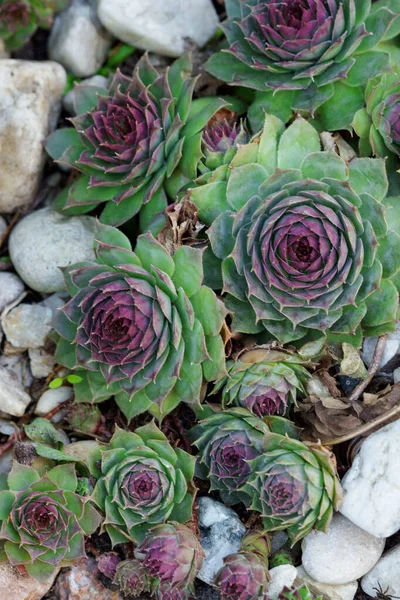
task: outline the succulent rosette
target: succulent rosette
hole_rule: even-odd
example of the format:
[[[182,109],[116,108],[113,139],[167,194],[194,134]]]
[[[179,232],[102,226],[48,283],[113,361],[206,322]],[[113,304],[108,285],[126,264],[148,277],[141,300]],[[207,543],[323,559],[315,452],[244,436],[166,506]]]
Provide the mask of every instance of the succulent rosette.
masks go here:
[[[85,556],[84,536],[93,533],[102,521],[97,511],[87,499],[77,494],[78,480],[73,465],[56,466],[42,476],[33,468],[14,462],[11,472],[0,480],[0,539],[5,541],[4,548],[7,559],[13,565],[23,565],[31,576],[39,580],[44,580],[51,576],[60,565],[67,565]]]
[[[180,247],[172,257],[151,234],[139,235],[134,253],[127,238],[117,230],[107,226],[99,226],[96,245],[97,262],[69,266],[65,272],[67,288],[72,298],[57,314],[54,325],[60,337],[56,358],[70,369],[75,368],[82,381],[74,385],[77,402],[99,402],[114,395],[117,403],[128,419],[148,410],[160,420],[182,401],[194,405],[199,404],[203,381],[213,381],[225,373],[224,344],[220,333],[227,310],[211,289],[203,285],[202,251],[189,247]]]
[[[190,521],[192,513],[194,487],[192,481],[194,473],[195,458],[178,448],[174,449],[169,443],[165,435],[152,422],[144,426],[137,428],[134,433],[125,431],[117,428],[106,450],[101,451],[100,475],[93,493],[93,500],[106,516],[103,525],[114,545],[132,540],[138,543],[152,526],[170,519],[181,522]]]
[[[325,597],[317,592],[313,593],[305,583],[301,583],[300,585],[289,587],[285,586],[279,594],[276,600],[323,600]],[[271,600],[267,594],[266,600]]]
[[[221,596],[221,600],[259,600],[264,598],[269,584],[270,579],[266,563],[262,559],[259,555],[251,552],[238,552],[240,553],[228,555],[224,560],[224,565],[219,571],[216,576],[215,583],[219,589]]]
[[[192,591],[194,580],[202,565],[204,553],[196,536],[187,526],[177,523],[171,522],[153,527],[146,536],[142,543],[135,550],[135,557],[141,561],[147,575],[151,580],[151,590],[155,593],[163,586],[178,589],[183,589],[187,592]]]
[[[369,81],[365,92],[365,107],[357,112],[352,123],[355,130],[360,139],[360,150],[362,154],[383,157],[387,156],[391,152],[400,156],[400,75],[398,71],[391,73],[384,73],[378,77]]]
[[[223,502],[227,504],[235,504],[242,501],[248,504],[251,500],[251,496],[239,489],[245,484],[251,473],[249,461],[259,456],[263,449],[266,435],[270,432],[269,426],[262,420],[243,408],[234,408],[212,414],[204,419],[196,426],[189,431],[189,439],[199,448],[199,456],[196,465],[196,473],[200,478],[210,480],[210,489],[219,491]]]
[[[38,27],[50,27],[55,10],[60,10],[67,5],[68,0],[58,0],[58,2],[47,0],[2,0],[0,3],[0,39],[4,40],[6,47],[9,51],[14,51],[20,49],[33,35],[36,31]]]
[[[146,573],[141,561],[135,559],[131,559],[120,562],[117,567],[114,581],[128,598],[134,598],[138,597],[145,592],[149,591],[149,582],[147,578]]]
[[[336,472],[335,459],[331,452],[322,446],[309,444],[280,435],[270,434],[266,440],[265,451],[257,458],[250,462],[251,474],[244,488],[253,498],[251,509],[261,512],[265,531],[286,530],[293,544],[300,540],[314,528],[320,531],[327,531],[334,510],[338,510],[341,500],[341,488]]]
[[[318,132],[306,121],[299,117],[286,129],[281,121],[267,114],[263,133],[249,144],[240,147],[223,178],[191,189],[190,200],[199,208],[199,218],[210,227],[208,235],[215,261],[220,261],[221,285],[226,306],[233,312],[232,329],[237,332],[254,334],[263,332],[282,343],[300,340],[306,342],[319,336],[360,345],[363,336],[373,336],[394,330],[398,305],[397,273],[399,268],[400,238],[397,232],[388,227],[383,203],[388,186],[385,164],[381,159],[355,158],[348,164],[333,151],[322,150]]]
[[[256,100],[261,101],[267,111],[290,115],[292,110],[301,110],[313,113],[320,106],[319,117],[325,119],[324,127],[338,129],[348,126],[354,113],[362,103],[362,87],[369,79],[386,70],[389,63],[389,54],[377,48],[379,42],[393,38],[398,34],[400,23],[396,20],[398,8],[393,0],[371,4],[370,0],[359,2],[352,0],[245,0],[230,0],[226,2],[227,19],[222,26],[229,46],[210,58],[206,66],[210,73],[228,83],[252,88],[263,92]],[[331,114],[332,105],[336,110],[336,115]]]
[[[259,417],[274,415],[285,416],[292,404],[296,402],[297,393],[305,394],[304,384],[310,376],[309,372],[303,367],[304,361],[299,355],[272,348],[258,348],[242,353],[237,360],[231,360],[227,362],[228,375],[217,382],[212,393],[222,392],[222,403],[224,407],[229,405],[242,406]]]
[[[71,120],[74,128],[59,129],[48,137],[46,148],[52,158],[81,172],[81,176],[62,192],[56,202],[56,208],[66,210],[68,214],[87,212],[105,202],[105,207],[101,215],[101,222],[117,226],[130,219],[141,210],[141,229],[146,229],[154,216],[167,208],[167,193],[174,199],[180,183],[180,177],[195,178],[197,171],[197,163],[202,156],[201,144],[203,128],[216,111],[228,103],[220,98],[200,98],[200,105],[192,99],[195,79],[190,77],[191,63],[188,55],[183,56],[162,74],[153,67],[145,54],[138,62],[131,78],[117,71],[108,90],[83,85],[76,88],[76,109],[80,114]]]

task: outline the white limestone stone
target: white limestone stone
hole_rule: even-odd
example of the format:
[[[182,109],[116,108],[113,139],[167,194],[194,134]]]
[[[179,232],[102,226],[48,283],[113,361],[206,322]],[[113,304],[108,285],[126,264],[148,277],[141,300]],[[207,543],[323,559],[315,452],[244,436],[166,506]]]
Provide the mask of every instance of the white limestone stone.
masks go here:
[[[112,37],[101,25],[96,13],[95,2],[86,0],[73,0],[70,6],[56,17],[51,33],[48,46],[50,58],[62,64],[67,70],[77,77],[88,77],[92,75],[102,66],[112,42]]]
[[[17,348],[38,348],[44,345],[47,337],[52,329],[52,324],[53,312],[49,307],[41,306],[37,304],[24,304],[23,302],[6,314],[2,319],[2,326],[8,342]]]
[[[44,208],[33,212],[22,219],[15,227],[11,233],[9,240],[9,251],[14,267],[24,282],[34,290],[47,293],[59,292],[65,290],[65,283],[61,268],[77,262],[95,260],[93,247],[94,235],[96,227],[96,218],[87,216],[78,216],[68,217],[50,209]]]
[[[377,596],[377,590],[381,589],[384,593],[393,597],[400,597],[400,545],[397,545],[389,551],[382,557],[371,571],[364,576],[361,582],[361,586],[365,593],[373,597]]]
[[[16,274],[6,271],[4,272],[0,272],[0,314],[5,307],[9,305],[13,302],[21,295],[24,290],[24,284],[21,280]]]
[[[188,1],[180,0],[99,0],[98,9],[98,14],[103,25],[119,39],[138,48],[167,56],[176,57],[184,53],[187,39],[191,40],[201,47],[207,43],[217,30],[219,21],[218,16],[210,0],[192,0]]]
[[[62,386],[55,389],[49,389],[44,392],[39,399],[34,412],[38,416],[42,417],[53,410],[61,404],[72,398],[73,392],[72,387]],[[62,419],[63,416],[61,412],[60,412],[53,416],[52,422],[57,422]]]
[[[66,83],[66,72],[60,64],[49,61],[43,62],[6,59],[0,61],[0,213],[10,213],[31,203],[37,191],[46,157],[43,142],[56,126],[60,111],[62,94]]]
[[[270,578],[271,576],[270,582],[268,588],[268,599],[276,600],[284,587],[290,588],[293,584],[298,574],[297,570],[293,565],[285,564],[273,568],[269,570]]]
[[[0,365],[0,411],[9,415],[19,417],[23,415],[31,400],[30,396],[26,393],[14,372],[8,370]]]
[[[311,587],[318,593],[322,594],[324,598],[328,598],[331,600],[353,600],[358,588],[358,581],[354,581],[346,584],[334,585],[325,584],[312,579],[306,572],[302,566],[297,567],[298,577]]]
[[[385,540],[374,537],[356,525],[337,512],[332,520],[327,533],[312,531],[303,539],[302,546],[303,554],[302,558],[303,566],[308,575],[319,582],[334,585],[350,583],[361,577],[374,567],[384,550]]]
[[[382,538],[388,537],[400,530],[400,420],[397,420],[369,436],[363,443],[350,469],[343,479],[342,483],[344,498],[339,511],[357,525],[374,536]]]

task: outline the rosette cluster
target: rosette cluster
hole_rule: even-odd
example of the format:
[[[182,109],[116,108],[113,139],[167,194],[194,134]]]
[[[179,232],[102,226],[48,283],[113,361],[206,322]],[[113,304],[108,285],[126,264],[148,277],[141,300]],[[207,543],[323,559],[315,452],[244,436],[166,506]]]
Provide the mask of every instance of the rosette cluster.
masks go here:
[[[164,434],[152,422],[136,429],[134,433],[124,431],[118,428],[110,441],[109,447],[101,453],[100,475],[93,493],[93,500],[105,515],[104,527],[114,545],[132,540],[137,543],[142,540],[145,534],[153,525],[165,522],[169,519],[182,522],[191,520],[194,488],[193,481],[195,458],[178,448],[172,448]]]
[[[189,247],[180,247],[172,257],[151,234],[139,236],[134,253],[126,236],[112,228],[103,225],[99,230],[96,248],[98,262],[73,265],[65,271],[67,286],[72,299],[57,313],[55,327],[60,336],[57,354],[58,360],[69,368],[75,368],[83,380],[74,386],[78,402],[101,401],[114,395],[118,404],[129,419],[147,410],[160,420],[182,401],[199,405],[203,380],[213,380],[225,372],[224,344],[220,333],[227,310],[211,289],[203,285],[202,251]]]

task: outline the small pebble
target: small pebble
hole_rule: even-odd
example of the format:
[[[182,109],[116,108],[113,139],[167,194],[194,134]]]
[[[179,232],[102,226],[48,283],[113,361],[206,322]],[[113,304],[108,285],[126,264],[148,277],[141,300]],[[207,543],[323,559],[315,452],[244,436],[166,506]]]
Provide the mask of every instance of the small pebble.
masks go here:
[[[268,599],[276,600],[284,587],[290,588],[293,584],[297,576],[297,569],[291,565],[287,564],[285,565],[281,565],[270,569],[269,573],[271,578],[268,589]]]
[[[52,325],[53,311],[49,308],[41,306],[37,304],[20,304],[5,315],[2,320],[2,326],[8,342],[17,348],[38,348],[44,345],[47,337],[52,329]]]
[[[364,576],[361,582],[361,586],[365,593],[373,597],[377,595],[377,590],[381,589],[386,595],[394,597],[400,597],[400,545],[397,545],[386,553],[384,555],[370,572]]]
[[[23,415],[28,405],[30,404],[31,400],[30,396],[24,390],[15,373],[4,368],[5,367],[0,366],[0,411],[13,416],[19,417]]]
[[[246,530],[238,516],[232,509],[228,508],[223,504],[208,497],[201,497],[198,499],[199,511],[199,526],[201,537],[201,544],[205,553],[205,558],[201,569],[197,577],[206,583],[212,584],[216,574],[223,565],[223,559],[227,556],[237,552],[240,548],[241,540]]]
[[[31,371],[33,376],[37,378],[44,378],[48,376],[52,371],[55,365],[55,358],[54,354],[48,352],[43,348],[29,348],[28,352],[30,361],[30,365]]]
[[[396,331],[388,334],[384,350],[379,367],[381,369],[397,354],[400,348],[400,320],[397,324]],[[363,346],[361,355],[363,360],[367,367],[369,367],[373,357],[378,337],[368,337],[364,339]]]
[[[17,299],[21,295],[24,290],[24,284],[18,276],[13,273],[9,272],[0,272],[0,313],[9,305]]]
[[[319,582],[334,585],[350,583],[361,577],[374,567],[383,552],[385,544],[385,539],[376,538],[355,525],[341,514],[335,513],[327,533],[315,531],[310,532],[303,540],[302,545],[303,554],[302,558],[303,566],[309,576]]]
[[[73,395],[73,387],[62,386],[58,388],[46,390],[41,396],[38,401],[34,412],[38,416],[43,416],[55,409],[60,404],[70,399]],[[66,411],[61,411],[52,418],[53,423],[61,421]]]

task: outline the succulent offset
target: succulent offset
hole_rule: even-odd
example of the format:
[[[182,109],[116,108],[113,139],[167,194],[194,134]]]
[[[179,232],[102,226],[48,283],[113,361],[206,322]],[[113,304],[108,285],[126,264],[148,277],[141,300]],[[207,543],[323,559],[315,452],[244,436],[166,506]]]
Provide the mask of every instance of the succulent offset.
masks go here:
[[[287,0],[283,2],[275,0],[227,0],[226,7],[228,18],[222,26],[229,46],[211,57],[205,67],[210,73],[232,85],[246,86],[263,92],[257,99],[263,102],[266,110],[289,115],[293,109],[307,111],[313,114],[319,108],[318,117],[323,119],[325,128],[336,129],[347,127],[350,123],[352,116],[362,103],[362,93],[360,89],[369,79],[389,68],[389,54],[378,46],[379,42],[394,38],[399,32],[399,24],[396,20],[398,10],[394,2],[378,2],[371,5],[371,1],[356,2],[352,0]],[[332,105],[336,107],[336,114],[331,114]]]
[[[65,275],[68,290],[72,298],[58,313],[55,319],[55,328],[61,337],[58,344],[57,359],[68,367],[77,369],[82,381],[75,385],[76,401],[81,402],[99,402],[114,395],[117,403],[129,419],[147,410],[160,420],[182,401],[199,406],[203,380],[212,381],[225,373],[224,343],[220,335],[226,312],[224,306],[211,289],[203,285],[202,252],[192,247],[180,247],[172,257],[151,234],[139,235],[134,253],[126,236],[112,228],[102,225],[96,237],[97,263],[78,264],[67,268]]]
[[[276,600],[323,600],[324,596],[318,592],[314,592],[310,590],[307,584],[301,582],[301,584],[290,587],[285,586],[279,594]],[[265,600],[271,600],[267,593]]]
[[[117,428],[106,450],[101,451],[100,475],[93,493],[93,500],[106,516],[103,525],[110,538],[113,545],[130,541],[140,542],[148,530],[155,524],[162,523],[169,519],[182,522],[191,520],[194,488],[192,480],[194,473],[195,458],[178,448],[174,449],[169,443],[165,435],[152,422],[136,429],[134,433],[125,431]]]
[[[262,559],[259,555],[251,552],[241,552],[236,554],[231,554],[224,558],[224,565],[219,571],[216,576],[215,582],[221,594],[221,600],[259,600],[264,598],[267,591],[270,579],[266,563]]]
[[[365,107],[359,110],[354,117],[353,126],[360,139],[360,152],[365,155],[386,156],[391,152],[400,156],[400,72],[393,72],[383,74],[369,81],[365,93]]]
[[[119,563],[117,567],[114,582],[118,585],[120,589],[128,598],[131,597],[135,598],[140,596],[143,592],[149,591],[149,584],[144,567],[140,561],[136,559],[129,559]]]
[[[329,339],[361,344],[362,335],[371,336],[394,330],[398,303],[397,273],[399,268],[400,240],[398,233],[388,227],[383,202],[388,186],[384,162],[378,159],[355,158],[348,164],[334,152],[322,150],[318,132],[307,122],[299,117],[286,129],[281,121],[267,114],[262,134],[250,143],[240,147],[226,172],[210,183],[192,188],[189,199],[199,208],[199,218],[210,227],[208,233],[213,254],[220,261],[224,300],[233,317],[233,331],[252,334],[264,332],[282,343],[307,340],[327,335]]]
[[[34,34],[39,27],[50,28],[55,11],[61,10],[67,5],[69,0],[3,0],[0,4],[0,40],[4,40],[7,50],[12,51],[20,49]]]
[[[173,182],[179,173],[192,179],[202,154],[201,149],[202,129],[215,112],[227,103],[219,98],[200,99],[201,107],[195,111],[196,101],[191,104],[195,79],[190,77],[191,61],[188,55],[183,56],[162,74],[153,67],[145,54],[138,62],[131,78],[117,71],[107,90],[93,86],[77,86],[75,104],[80,114],[71,120],[75,128],[60,129],[49,136],[45,147],[52,158],[81,172],[81,176],[60,194],[56,206],[60,209],[67,209],[68,214],[87,212],[106,202],[100,221],[110,225],[120,225],[141,211],[141,228],[146,229],[154,217],[167,207],[167,194],[173,197],[177,190]]]
[[[270,434],[266,439],[264,453],[250,463],[251,473],[244,487],[245,491],[253,498],[251,508],[261,513],[265,531],[286,530],[293,544],[301,539],[314,528],[320,531],[327,531],[334,510],[338,510],[341,499],[341,487],[337,476],[335,459],[329,450],[320,445],[304,443],[282,435]]]
[[[0,481],[0,540],[5,540],[4,548],[6,556],[12,565],[23,565],[29,574],[39,580],[45,580],[53,574],[60,565],[68,565],[80,558],[85,557],[84,536],[92,534],[100,524],[101,518],[99,514],[87,499],[78,495],[78,482],[75,469],[72,465],[55,466],[41,477],[34,468],[14,462],[8,477],[4,476]]]
[[[174,589],[189,592],[193,590],[194,579],[201,567],[204,554],[201,546],[195,534],[187,526],[171,522],[162,525],[158,525],[151,529],[143,541],[135,550],[135,557],[141,561],[147,576],[150,580],[151,590],[156,594],[165,586]]]
[[[265,437],[270,431],[269,426],[262,420],[244,408],[233,408],[222,412],[217,412],[205,418],[189,432],[189,437],[199,450],[199,455],[196,467],[196,474],[203,479],[209,479],[211,485],[210,490],[218,490],[224,503],[229,504],[235,504],[241,501],[247,503],[251,502],[251,497],[240,489],[252,473],[248,461],[259,456],[263,449],[265,442]]]
[[[305,394],[304,384],[310,376],[309,372],[302,366],[304,362],[300,356],[272,348],[258,348],[244,352],[236,360],[227,361],[228,376],[216,383],[213,393],[221,391],[221,402],[224,407],[232,405],[245,407],[258,416],[276,415],[285,416],[292,404],[296,402],[296,393]]]

